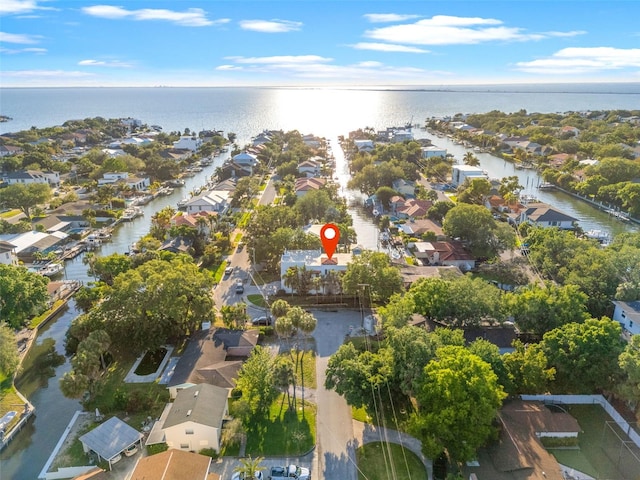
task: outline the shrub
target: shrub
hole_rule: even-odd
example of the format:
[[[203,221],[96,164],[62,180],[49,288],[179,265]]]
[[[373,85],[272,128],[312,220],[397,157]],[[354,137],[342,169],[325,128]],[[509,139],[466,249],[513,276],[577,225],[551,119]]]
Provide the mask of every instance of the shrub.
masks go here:
[[[130,413],[144,412],[150,410],[153,405],[153,401],[148,395],[143,392],[135,390],[131,393],[128,398],[126,411]]]
[[[124,410],[128,405],[129,401],[129,397],[127,392],[117,387],[113,395],[113,405],[116,410]]]
[[[198,452],[202,455],[208,456],[213,459],[217,459],[219,456],[219,454],[215,449],[211,448],[204,448],[206,449],[202,449]]]
[[[161,453],[168,450],[168,445],[165,443],[161,443],[157,444],[149,445],[145,448],[147,448],[147,453],[150,455]]]

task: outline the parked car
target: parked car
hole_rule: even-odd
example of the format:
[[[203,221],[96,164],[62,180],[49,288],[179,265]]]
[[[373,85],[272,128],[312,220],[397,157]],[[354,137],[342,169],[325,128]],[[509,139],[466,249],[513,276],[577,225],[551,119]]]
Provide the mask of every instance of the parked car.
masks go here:
[[[310,480],[311,478],[309,469],[304,467],[300,467],[295,465],[290,465],[286,466],[275,466],[270,469],[270,479],[291,478],[301,480]]]
[[[237,251],[242,251],[245,245],[244,242],[239,242],[237,246]]]
[[[244,293],[244,288],[243,284],[241,280],[238,280],[238,281],[235,286],[235,292],[236,294],[240,294]]]
[[[233,480],[245,480],[245,476],[243,473],[237,472],[233,474],[232,479]],[[263,475],[261,471],[259,472],[255,472],[254,477],[254,479],[259,480],[263,480]]]
[[[123,451],[124,455],[128,457],[132,456],[138,452],[138,447],[137,443],[128,447]]]
[[[111,459],[111,464],[114,464],[118,462],[122,459],[122,456],[123,455],[119,454],[117,455]]]
[[[235,267],[229,266],[224,271],[225,276],[229,276],[233,272],[234,268]]]
[[[270,326],[272,323],[272,318],[269,316],[261,316],[251,320],[252,325],[257,326]]]

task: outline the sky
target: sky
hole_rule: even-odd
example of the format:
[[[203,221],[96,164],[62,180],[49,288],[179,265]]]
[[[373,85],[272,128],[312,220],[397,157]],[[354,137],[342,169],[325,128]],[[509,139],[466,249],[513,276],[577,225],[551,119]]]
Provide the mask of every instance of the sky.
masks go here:
[[[125,86],[415,86],[477,84],[621,82],[640,82],[640,1],[484,1],[326,0],[322,1],[164,0],[145,1],[139,0],[0,0],[0,87]]]

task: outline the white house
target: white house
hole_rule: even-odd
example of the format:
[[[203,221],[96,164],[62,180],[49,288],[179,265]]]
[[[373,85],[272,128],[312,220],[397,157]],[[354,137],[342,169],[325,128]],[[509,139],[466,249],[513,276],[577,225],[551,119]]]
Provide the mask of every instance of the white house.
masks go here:
[[[164,438],[167,445],[172,448],[191,451],[199,451],[206,448],[212,448],[216,451],[220,451],[220,439],[223,421],[228,415],[228,389],[206,384],[200,384],[185,389],[179,390],[163,425]]]
[[[613,301],[614,307],[614,311],[612,319],[620,323],[624,331],[628,332],[634,335],[640,334],[640,301],[627,302],[619,301]]]
[[[475,266],[475,259],[463,249],[460,244],[452,242],[445,242],[436,241],[432,242],[415,242],[415,249],[414,254],[416,258],[422,259],[425,264],[437,266],[453,266],[457,267],[464,272],[472,270]]]
[[[122,145],[130,145],[139,146],[150,143],[152,141],[148,138],[128,137],[129,138],[119,139],[112,142],[107,145],[108,148],[115,149],[121,148]]]
[[[128,172],[108,172],[103,174],[103,178],[98,179],[98,186],[114,184],[121,182],[133,190],[141,191],[147,189],[150,185],[150,179],[147,177],[140,178],[131,176]]]
[[[211,190],[203,193],[190,199],[185,205],[185,208],[188,214],[194,214],[198,212],[205,211],[222,213],[228,208],[229,204],[230,192],[225,190]]]
[[[292,250],[284,252],[281,258],[281,269],[280,273],[281,279],[281,288],[288,293],[292,293],[292,289],[285,284],[285,277],[289,268],[296,267],[300,268],[304,267],[314,275],[325,279],[330,271],[337,272],[344,272],[352,258],[352,253],[334,253],[330,260],[321,250]],[[328,286],[324,289],[337,288],[334,286]],[[314,289],[309,293],[315,293]]]
[[[20,147],[8,145],[0,145],[0,157],[4,157],[23,153],[23,149]]]
[[[416,186],[415,182],[409,181],[402,179],[397,179],[392,182],[392,188],[402,196],[406,198],[415,197],[415,192]]]
[[[181,136],[181,138],[173,144],[173,148],[178,149],[191,150],[189,151],[195,152],[202,144],[202,139],[196,136]]]
[[[391,142],[394,143],[401,143],[405,141],[410,141],[414,139],[414,137],[411,131],[412,130],[395,130],[391,138]]]
[[[28,184],[39,183],[48,184],[51,186],[58,186],[60,183],[60,176],[58,172],[49,172],[30,170],[19,171],[8,173],[4,178],[9,185],[18,184]]]
[[[354,144],[358,151],[359,152],[369,152],[373,151],[375,147],[373,141],[368,139],[361,139],[357,140],[354,140]]]
[[[551,227],[555,227],[563,229],[572,229],[577,221],[577,219],[563,213],[544,203],[529,203],[520,213],[519,223],[528,222],[538,226],[546,228]]]
[[[16,250],[16,246],[9,242],[4,241],[0,240],[0,264],[18,266],[18,259],[15,250]]]
[[[480,168],[475,166],[465,165],[453,165],[452,170],[452,186],[458,186],[464,184],[467,179],[484,178],[488,180],[488,175]]]
[[[256,166],[259,162],[256,156],[251,154],[247,152],[242,152],[232,157],[232,161],[239,165],[244,166],[248,166],[252,168]]]
[[[321,163],[313,160],[307,160],[298,164],[298,172],[305,175],[309,177],[313,177],[320,174],[321,168]]]
[[[422,153],[422,158],[439,157],[446,157],[447,153],[447,150],[434,145],[429,146],[420,148]]]

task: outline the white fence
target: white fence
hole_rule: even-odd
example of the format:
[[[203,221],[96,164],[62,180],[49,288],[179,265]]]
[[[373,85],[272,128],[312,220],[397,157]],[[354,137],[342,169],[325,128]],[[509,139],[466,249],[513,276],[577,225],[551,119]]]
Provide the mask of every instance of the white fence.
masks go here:
[[[599,404],[634,443],[640,449],[640,435],[631,426],[602,395],[521,395],[521,399],[527,401],[540,401],[550,403],[556,402],[566,404]]]
[[[47,472],[44,478],[47,480],[54,480],[67,479],[74,478],[80,475],[82,475],[96,468],[94,464],[93,466],[88,466],[66,467],[59,468],[56,472]]]
[[[38,479],[45,479],[49,480],[54,479],[71,478],[75,475],[71,475],[68,477],[60,477],[62,476],[49,477],[48,471],[52,464],[55,458],[62,446],[65,440],[71,431],[74,424],[79,416],[88,413],[81,411],[76,411],[62,435],[56,445],[49,458],[45,464],[38,477]]]

